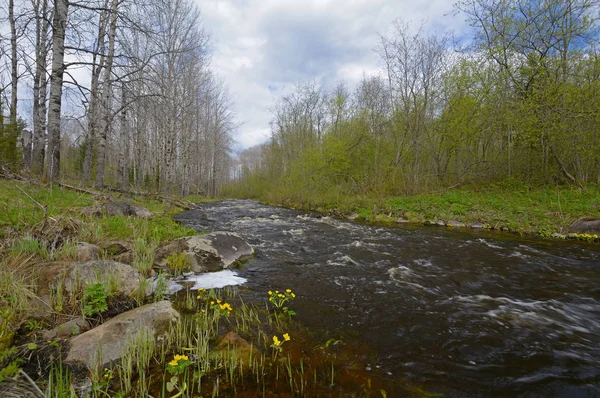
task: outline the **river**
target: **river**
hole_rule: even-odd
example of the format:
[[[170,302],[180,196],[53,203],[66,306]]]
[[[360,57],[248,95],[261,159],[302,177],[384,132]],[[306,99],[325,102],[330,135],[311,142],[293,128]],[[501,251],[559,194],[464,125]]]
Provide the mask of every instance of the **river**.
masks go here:
[[[328,336],[339,336],[345,343],[370,346],[369,355],[362,353],[366,371],[374,372],[389,380],[408,380],[447,397],[508,396],[546,397],[600,397],[600,246],[593,244],[528,239],[502,233],[476,232],[436,227],[386,227],[354,223],[297,211],[265,206],[253,201],[232,201],[203,204],[200,209],[179,214],[176,219],[199,231],[225,230],[237,232],[255,248],[257,254],[238,273],[246,279],[246,294],[264,302],[266,290],[289,287],[299,294],[293,305],[299,322]]]

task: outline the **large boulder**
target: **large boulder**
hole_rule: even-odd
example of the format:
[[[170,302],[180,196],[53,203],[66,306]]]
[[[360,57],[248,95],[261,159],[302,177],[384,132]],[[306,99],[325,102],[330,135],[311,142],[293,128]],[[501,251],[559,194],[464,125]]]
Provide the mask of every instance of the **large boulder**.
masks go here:
[[[89,369],[102,369],[119,360],[126,354],[128,345],[140,338],[155,339],[167,333],[172,324],[179,320],[179,314],[168,300],[160,302],[146,305],[121,314],[113,318],[101,325],[80,335],[73,338],[70,342],[70,348],[65,362],[72,366],[84,365]]]
[[[174,254],[183,253],[189,260],[191,266],[190,270],[195,273],[214,272],[228,268],[234,264],[245,260],[254,254],[253,248],[237,234],[229,232],[214,232],[209,234],[186,237],[174,240],[158,248],[155,253],[154,262],[156,266],[163,267],[168,267],[168,258]]]
[[[587,218],[582,218],[574,222],[569,228],[569,233],[576,233],[580,234],[583,233],[596,234],[600,234],[600,219],[596,218],[586,217]]]
[[[139,288],[141,281],[145,279],[136,269],[129,265],[109,260],[95,260],[97,261],[77,262],[71,264],[64,280],[65,288],[68,292],[82,285],[84,286],[100,282],[119,293],[129,295],[135,292]]]

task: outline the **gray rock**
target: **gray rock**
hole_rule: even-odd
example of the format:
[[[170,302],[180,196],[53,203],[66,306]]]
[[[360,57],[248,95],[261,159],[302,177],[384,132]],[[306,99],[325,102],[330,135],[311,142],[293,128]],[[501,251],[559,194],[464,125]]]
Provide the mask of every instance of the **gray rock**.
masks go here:
[[[174,309],[169,301],[162,301],[131,310],[115,317],[101,325],[72,339],[70,343],[70,348],[65,363],[72,366],[82,364],[91,369],[101,369],[121,359],[126,352],[128,345],[142,333],[145,338],[154,339],[166,333],[174,322],[179,321],[179,313]]]
[[[600,234],[600,219],[588,217],[586,217],[578,220],[571,224],[569,228],[569,232],[574,233],[583,233],[596,234]]]
[[[167,267],[167,258],[173,254],[184,253],[191,263],[191,271],[196,273],[220,271],[246,259],[253,255],[254,251],[252,247],[238,235],[230,232],[214,232],[210,234],[187,237],[174,240],[162,246],[156,250],[154,260],[155,265],[161,267]]]
[[[473,229],[482,229],[486,228],[485,225],[478,223],[474,223],[476,224],[472,224],[469,226]]]
[[[347,219],[351,221],[354,221],[360,217],[361,216],[357,213],[352,213],[351,215],[347,216]]]
[[[449,227],[462,228],[466,227],[466,224],[458,221],[452,220],[450,221],[447,222],[449,223],[445,224]]]
[[[557,239],[566,239],[567,237],[566,235],[558,233],[553,233],[551,236],[552,238]]]
[[[400,224],[405,223],[409,223],[409,220],[407,218],[401,217],[396,219],[396,222]]]
[[[64,284],[67,291],[71,291],[79,287],[100,282],[109,288],[113,288],[119,293],[130,295],[138,289],[143,278],[138,271],[129,265],[107,260],[95,260],[97,261],[77,262],[71,264],[65,278]]]
[[[98,216],[106,215],[111,216],[130,216],[144,218],[149,218],[153,215],[147,208],[124,201],[113,201],[89,207],[83,209],[83,214]]]
[[[86,320],[82,317],[78,317],[59,325],[53,329],[42,332],[42,336],[44,340],[49,341],[55,338],[65,338],[74,335],[80,334],[82,330],[87,329],[89,326]]]
[[[99,258],[102,249],[98,246],[84,242],[79,242],[77,245],[77,261],[88,261],[100,259]]]

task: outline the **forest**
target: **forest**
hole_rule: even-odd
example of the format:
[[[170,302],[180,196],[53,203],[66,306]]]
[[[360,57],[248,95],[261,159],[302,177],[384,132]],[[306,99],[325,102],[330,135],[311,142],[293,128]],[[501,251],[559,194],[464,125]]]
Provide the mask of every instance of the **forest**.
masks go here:
[[[598,49],[598,3],[590,0],[463,0],[455,4],[455,12],[467,19],[472,35],[458,38],[451,32],[431,33],[413,23],[395,20],[391,34],[379,36],[373,56],[378,58],[382,67],[379,75],[365,76],[357,87],[351,89],[342,81],[331,90],[312,82],[299,83],[292,93],[281,97],[272,108],[271,139],[266,143],[249,149],[241,154],[234,181],[228,190],[232,195],[258,197],[277,203],[286,198],[296,202],[318,197],[333,203],[347,196],[384,197],[425,193],[470,184],[484,185],[491,182],[508,181],[536,185],[569,185],[579,189],[600,182],[600,135],[599,131],[600,89],[600,61]]]
[[[0,125],[0,166],[7,172],[23,172],[30,176],[52,182],[67,181],[101,189],[107,186],[124,190],[148,190],[181,195],[194,194],[218,195],[221,184],[228,178],[232,136],[235,126],[232,99],[225,84],[210,66],[210,35],[202,27],[199,9],[192,0],[133,1],[129,0],[8,0],[0,15],[3,28],[0,39],[0,103],[2,118]]]

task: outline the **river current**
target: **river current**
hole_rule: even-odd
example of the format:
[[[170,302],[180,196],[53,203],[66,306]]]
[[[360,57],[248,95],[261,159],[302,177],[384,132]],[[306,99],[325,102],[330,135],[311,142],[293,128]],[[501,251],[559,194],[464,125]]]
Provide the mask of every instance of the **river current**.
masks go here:
[[[264,301],[266,290],[289,287],[299,294],[293,304],[297,320],[307,327],[341,339],[350,344],[366,344],[372,349],[365,360],[365,371],[374,372],[389,380],[408,380],[447,397],[510,396],[539,397],[600,397],[600,246],[591,244],[526,239],[507,234],[480,232],[434,227],[385,227],[354,223],[302,212],[261,205],[257,202],[236,200],[205,204],[199,209],[180,214],[175,218],[199,231],[227,230],[237,232],[255,248],[257,255],[238,271],[239,276],[248,279],[243,288],[249,297]]]

